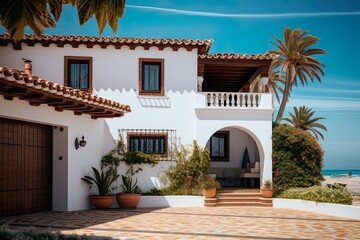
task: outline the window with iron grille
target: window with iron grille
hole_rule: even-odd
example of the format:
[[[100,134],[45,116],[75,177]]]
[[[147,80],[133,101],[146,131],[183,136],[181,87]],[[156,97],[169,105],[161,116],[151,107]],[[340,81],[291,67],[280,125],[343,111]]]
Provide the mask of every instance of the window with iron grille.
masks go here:
[[[166,154],[167,150],[167,142],[166,135],[134,135],[130,134],[129,137],[129,150],[132,152],[140,151],[145,153],[152,154],[159,154],[163,155]]]
[[[119,136],[127,147],[127,150],[132,152],[139,151],[150,154],[155,154],[159,156],[158,160],[165,161],[172,161],[177,160],[176,155],[176,150],[178,146],[178,142],[179,140],[176,135],[176,130],[172,129],[119,129]]]

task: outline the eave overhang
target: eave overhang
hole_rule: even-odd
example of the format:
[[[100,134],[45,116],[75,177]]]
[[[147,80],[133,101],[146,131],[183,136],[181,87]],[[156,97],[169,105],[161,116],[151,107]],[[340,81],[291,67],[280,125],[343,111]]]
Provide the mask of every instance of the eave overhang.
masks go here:
[[[88,48],[92,48],[95,46],[99,46],[104,49],[112,45],[115,49],[119,49],[124,46],[128,46],[132,50],[139,46],[143,47],[146,51],[153,47],[157,47],[160,51],[168,47],[169,47],[176,51],[181,48],[185,48],[188,52],[198,48],[198,54],[204,54],[208,52],[213,41],[212,39],[208,40],[165,38],[149,38],[115,37],[104,37],[64,35],[42,35],[38,36],[33,34],[24,34],[21,40],[15,43],[6,32],[5,34],[0,34],[0,46],[7,46],[8,44],[12,44],[15,50],[21,50],[21,44],[23,43],[29,46],[35,46],[35,44],[40,44],[44,47],[48,47],[52,44],[54,44],[58,47],[63,47],[67,44],[71,45],[73,48],[77,48],[81,45],[84,45]]]
[[[221,53],[219,54],[202,54],[198,55],[198,76],[204,77],[203,87],[203,91],[210,91],[237,92],[247,84],[249,84],[259,75],[267,78],[270,65],[273,60],[278,57],[275,55],[266,53],[264,54],[243,54]]]
[[[30,106],[38,106],[45,104],[56,109],[54,110],[61,112],[65,110],[73,111],[75,115],[80,115],[85,114],[90,115],[92,119],[103,118],[123,117],[125,113],[131,112],[130,106],[121,104],[117,102],[99,97],[93,95],[87,92],[63,86],[37,77],[38,76],[28,75],[18,70],[9,68],[5,66],[0,66],[0,95],[3,95],[4,99],[11,100],[15,97],[29,102]]]

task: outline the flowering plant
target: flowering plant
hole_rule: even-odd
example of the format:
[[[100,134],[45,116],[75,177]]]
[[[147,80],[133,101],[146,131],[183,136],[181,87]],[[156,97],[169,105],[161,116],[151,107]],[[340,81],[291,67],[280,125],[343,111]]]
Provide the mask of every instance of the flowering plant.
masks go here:
[[[200,182],[201,187],[205,189],[216,188],[218,189],[222,187],[221,186],[219,182],[220,181],[218,181],[214,178],[210,176],[204,176],[201,180],[201,184]]]

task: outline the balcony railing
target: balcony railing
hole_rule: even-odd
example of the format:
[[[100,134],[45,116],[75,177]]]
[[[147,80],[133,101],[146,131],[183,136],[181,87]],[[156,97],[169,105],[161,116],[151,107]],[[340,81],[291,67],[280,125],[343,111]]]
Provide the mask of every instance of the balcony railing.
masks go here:
[[[197,104],[198,107],[221,108],[243,108],[247,109],[252,108],[250,109],[265,108],[272,108],[271,101],[271,94],[257,93],[228,92],[199,92]]]

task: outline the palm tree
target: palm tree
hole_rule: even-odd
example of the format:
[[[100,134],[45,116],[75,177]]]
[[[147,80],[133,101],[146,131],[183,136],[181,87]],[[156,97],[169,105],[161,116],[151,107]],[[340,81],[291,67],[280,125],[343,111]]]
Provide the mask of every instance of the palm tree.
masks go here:
[[[77,7],[80,25],[82,25],[95,15],[97,21],[100,34],[103,32],[106,23],[109,23],[113,31],[116,32],[118,24],[118,19],[122,17],[125,4],[125,0],[0,0],[0,21],[14,41],[18,41],[22,38],[25,26],[29,26],[37,36],[43,33],[44,28],[52,27],[56,27],[56,23],[59,19],[62,11],[63,4],[71,4]]]
[[[284,41],[281,40],[274,36],[273,37],[277,42],[270,41],[277,47],[277,50],[270,50],[269,53],[278,55],[278,58],[273,62],[275,69],[280,68],[280,73],[285,73],[286,77],[283,95],[276,120],[278,122],[282,118],[286,104],[289,98],[291,90],[293,85],[297,86],[299,80],[302,85],[308,84],[308,77],[312,82],[316,79],[321,83],[320,75],[324,75],[322,68],[326,66],[313,56],[317,54],[326,54],[325,50],[318,48],[311,48],[313,44],[317,44],[319,38],[311,35],[305,35],[310,31],[303,31],[298,28],[292,31],[289,27],[284,28]]]
[[[322,117],[320,117],[312,118],[315,112],[310,108],[304,107],[306,106],[301,106],[299,109],[296,107],[293,108],[295,114],[289,113],[291,117],[291,119],[287,118],[282,118],[282,121],[283,120],[290,123],[295,127],[310,132],[317,140],[319,136],[324,140],[324,136],[323,135],[317,128],[327,131],[326,127],[322,124],[318,123],[319,120],[326,119]]]
[[[272,64],[269,69],[268,82],[264,83],[260,77],[256,78],[250,87],[250,92],[265,93],[272,93],[278,102],[280,102],[279,92],[283,93],[283,91],[282,87],[280,84],[281,82],[282,86],[285,82],[285,79],[283,75],[279,72],[274,71],[273,67],[274,65]]]

